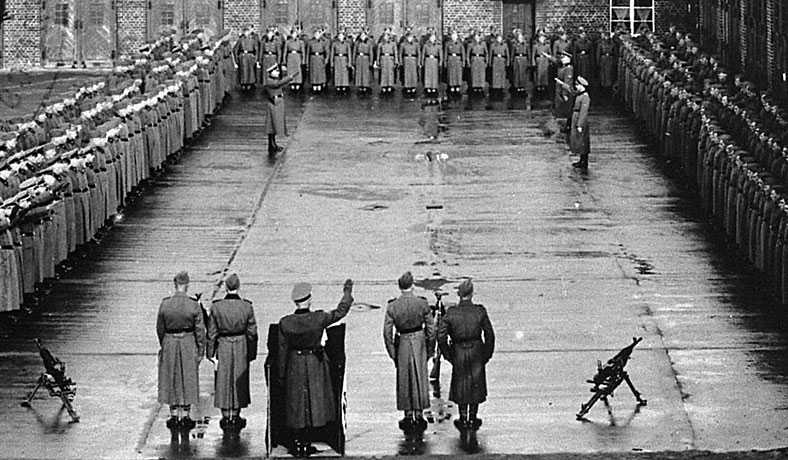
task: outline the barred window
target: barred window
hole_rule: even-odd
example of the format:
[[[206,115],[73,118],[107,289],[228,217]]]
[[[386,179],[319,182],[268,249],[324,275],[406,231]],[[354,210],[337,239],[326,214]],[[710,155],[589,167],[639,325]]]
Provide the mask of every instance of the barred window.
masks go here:
[[[643,30],[654,31],[655,12],[654,5],[654,0],[610,0],[610,30],[614,31],[622,28],[632,34],[636,34]]]
[[[54,24],[66,27],[70,27],[70,6],[69,2],[60,2],[55,5],[54,14]]]
[[[102,26],[104,23],[104,10],[105,6],[103,2],[94,1],[89,4],[86,24],[94,26]]]
[[[273,13],[274,22],[278,24],[287,24],[290,22],[289,17],[289,0],[276,0]]]
[[[392,25],[394,24],[395,8],[394,2],[390,0],[382,2],[378,10],[379,12],[379,21],[381,24]]]
[[[175,7],[174,3],[161,3],[160,16],[161,19],[160,24],[163,26],[175,26]]]

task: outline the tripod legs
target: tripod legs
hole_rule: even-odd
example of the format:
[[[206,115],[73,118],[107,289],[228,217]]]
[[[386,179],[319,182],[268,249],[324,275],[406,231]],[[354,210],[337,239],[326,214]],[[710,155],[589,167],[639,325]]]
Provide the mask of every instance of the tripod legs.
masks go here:
[[[623,375],[624,379],[637,401],[640,406],[647,406],[647,400],[641,398],[641,394],[637,391],[626,372]]]
[[[38,378],[39,379],[34,389],[28,396],[26,400],[20,404],[24,407],[30,407],[30,404],[37,392],[43,384],[43,376]]]

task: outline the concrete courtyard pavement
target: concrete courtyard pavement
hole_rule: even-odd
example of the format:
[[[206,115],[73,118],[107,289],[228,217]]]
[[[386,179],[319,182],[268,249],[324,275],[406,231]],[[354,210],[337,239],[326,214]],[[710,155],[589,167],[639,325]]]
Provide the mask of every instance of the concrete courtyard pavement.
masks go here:
[[[395,279],[405,270],[450,292],[460,277],[473,277],[478,301],[487,307],[497,334],[497,352],[488,367],[490,398],[481,410],[480,452],[493,454],[614,453],[691,450],[742,451],[788,446],[788,399],[785,316],[762,283],[708,234],[689,193],[675,186],[639,139],[626,116],[613,106],[593,110],[591,170],[586,176],[573,171],[564,144],[542,134],[550,113],[526,110],[513,102],[461,101],[447,104],[440,116],[441,134],[429,140],[424,127],[435,127],[416,101],[329,97],[288,100],[292,133],[286,152],[275,164],[266,160],[260,97],[236,95],[190,152],[115,227],[82,268],[57,283],[38,316],[8,320],[0,329],[0,374],[9,376],[0,387],[0,441],[10,457],[73,457],[259,456],[265,454],[265,391],[263,365],[268,324],[291,311],[290,288],[295,281],[311,281],[316,305],[332,309],[340,297],[342,280],[354,278],[356,304],[347,319],[347,455],[395,455],[403,449],[394,402],[394,369],[382,346],[383,305],[397,293]],[[212,400],[212,368],[206,361],[201,368],[201,423],[186,449],[173,450],[165,423],[167,411],[156,404],[156,340],[153,328],[159,299],[168,294],[172,273],[187,267],[197,290],[209,294],[226,269],[240,273],[243,296],[253,300],[261,333],[259,358],[252,366],[253,400],[239,445],[223,444]],[[38,336],[66,361],[79,387],[77,402],[83,421],[73,426],[55,422],[56,402],[37,398],[32,412],[17,405],[40,368],[29,339]],[[644,336],[627,369],[649,405],[639,410],[625,387],[612,399],[613,420],[600,404],[580,423],[573,416],[589,395],[585,380],[594,374],[597,359],[606,360],[634,336]],[[462,453],[451,421],[430,425],[421,453],[434,455]],[[441,379],[447,383],[451,366],[445,365]]]

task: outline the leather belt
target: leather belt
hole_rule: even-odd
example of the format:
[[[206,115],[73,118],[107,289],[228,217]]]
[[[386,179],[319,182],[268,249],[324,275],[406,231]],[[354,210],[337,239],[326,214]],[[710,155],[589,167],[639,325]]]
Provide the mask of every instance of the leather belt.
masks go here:
[[[472,54],[472,57],[485,57],[485,55],[477,54]]]
[[[301,51],[297,50],[292,50],[288,52],[291,54],[301,54]]]
[[[252,51],[242,51],[243,54],[254,54],[254,52]]]
[[[273,52],[268,51],[264,52],[264,55],[274,55],[277,53]]]
[[[191,328],[186,328],[178,329],[166,330],[165,333],[168,334],[188,333],[193,333],[195,329],[193,327]]]
[[[587,54],[587,51],[581,51],[580,54],[583,55]]]
[[[281,94],[276,94],[278,95],[274,95],[273,98],[278,99],[278,98],[282,98],[284,96]]]
[[[316,348],[297,349],[293,349],[292,351],[299,355],[319,354],[323,352],[323,348],[321,347],[314,347]]]
[[[410,58],[415,58],[419,56],[411,54],[407,54],[403,57]]]
[[[436,55],[426,55],[425,57],[429,58],[433,58],[437,59],[439,57]]]
[[[527,55],[526,54],[519,53],[514,55],[516,56],[514,57],[527,57]]]
[[[316,56],[321,56],[325,53],[323,52],[312,52],[311,55]]]
[[[468,339],[453,341],[453,345],[469,344],[470,343],[481,342],[481,337],[475,337],[477,338],[472,338]]]
[[[388,53],[384,53],[381,55],[386,56],[393,56],[393,54]]]
[[[407,334],[412,333],[419,332],[423,330],[423,328],[420,324],[419,326],[413,328],[405,329],[399,329],[396,331],[400,334]]]
[[[13,250],[16,248],[12,245],[2,245],[4,246],[0,246],[0,249],[5,250]]]
[[[230,332],[220,333],[217,335],[220,337],[235,337],[247,335],[246,334],[245,330],[244,332],[236,333],[228,333]]]
[[[496,54],[495,57],[505,57],[504,55],[500,54]]]
[[[335,54],[334,57],[346,57],[347,55],[348,54],[338,53],[340,54]]]
[[[461,56],[460,54],[456,53],[450,53],[450,56],[457,57]]]

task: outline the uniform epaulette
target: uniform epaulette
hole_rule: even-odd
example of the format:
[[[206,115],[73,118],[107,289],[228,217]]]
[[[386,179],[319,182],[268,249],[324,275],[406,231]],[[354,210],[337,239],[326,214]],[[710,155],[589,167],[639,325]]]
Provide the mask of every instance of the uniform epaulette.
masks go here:
[[[391,303],[397,300],[396,296],[395,298],[392,298],[387,301],[387,303]]]
[[[242,300],[249,303],[250,305],[254,303],[251,300],[243,298]]]
[[[168,296],[166,297],[165,297],[161,300],[163,301],[168,300],[172,298],[172,296]]]
[[[222,300],[224,299],[215,299],[211,301],[213,302],[211,303],[216,303],[221,301]]]

